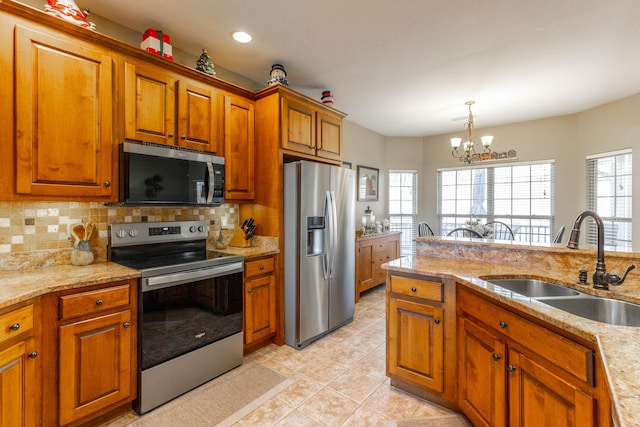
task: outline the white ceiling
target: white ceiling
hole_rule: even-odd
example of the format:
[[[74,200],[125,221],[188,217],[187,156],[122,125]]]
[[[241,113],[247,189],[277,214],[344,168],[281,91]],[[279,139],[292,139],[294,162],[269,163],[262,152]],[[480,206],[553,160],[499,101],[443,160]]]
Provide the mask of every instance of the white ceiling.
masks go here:
[[[577,112],[640,92],[640,0],[215,0],[158,0],[154,1],[122,0],[77,0],[79,6],[141,33],[147,28],[157,28],[170,35],[173,46],[196,56],[206,47],[215,64],[266,85],[271,65],[279,62],[286,67],[289,86],[320,100],[322,90],[331,90],[338,109],[348,113],[348,120],[387,136],[423,136],[463,130],[467,100],[476,100],[473,110],[478,128]],[[253,35],[254,42],[242,46],[231,39],[231,32],[243,29]]]

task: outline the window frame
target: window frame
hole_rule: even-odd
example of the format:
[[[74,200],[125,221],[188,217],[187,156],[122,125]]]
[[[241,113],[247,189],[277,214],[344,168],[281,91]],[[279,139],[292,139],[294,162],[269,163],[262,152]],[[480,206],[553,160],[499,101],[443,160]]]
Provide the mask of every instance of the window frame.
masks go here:
[[[400,256],[406,256],[415,253],[415,243],[414,239],[417,235],[418,199],[418,171],[413,169],[405,170],[394,169],[388,171],[388,207],[390,226],[390,231],[401,231],[400,246]],[[392,174],[408,174],[412,175],[412,184],[410,187],[401,185],[400,188],[410,188],[412,195],[412,213],[394,213],[392,207],[392,203],[396,201],[392,196],[393,192],[392,187],[397,187],[392,185]],[[403,201],[401,196],[400,201],[401,205]],[[402,195],[402,189],[399,193]],[[400,223],[398,224],[398,218]]]

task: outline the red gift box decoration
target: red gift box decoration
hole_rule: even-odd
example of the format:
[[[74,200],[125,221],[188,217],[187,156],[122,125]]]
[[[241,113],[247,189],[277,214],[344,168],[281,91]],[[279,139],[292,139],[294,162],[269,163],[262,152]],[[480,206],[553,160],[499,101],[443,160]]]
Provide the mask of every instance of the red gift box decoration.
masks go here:
[[[143,40],[141,44],[141,48],[155,55],[157,55],[169,60],[173,61],[174,58],[172,54],[172,47],[170,43],[170,37],[159,30],[148,28],[143,35]]]

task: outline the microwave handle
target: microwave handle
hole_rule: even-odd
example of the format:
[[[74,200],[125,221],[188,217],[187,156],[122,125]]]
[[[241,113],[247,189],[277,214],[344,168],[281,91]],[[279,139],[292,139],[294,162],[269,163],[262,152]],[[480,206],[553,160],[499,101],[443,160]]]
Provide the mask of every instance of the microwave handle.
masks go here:
[[[207,169],[207,174],[205,184],[205,190],[207,194],[206,198],[206,202],[210,204],[213,200],[213,197],[215,185],[215,176],[213,166],[213,164],[209,162],[206,163]]]

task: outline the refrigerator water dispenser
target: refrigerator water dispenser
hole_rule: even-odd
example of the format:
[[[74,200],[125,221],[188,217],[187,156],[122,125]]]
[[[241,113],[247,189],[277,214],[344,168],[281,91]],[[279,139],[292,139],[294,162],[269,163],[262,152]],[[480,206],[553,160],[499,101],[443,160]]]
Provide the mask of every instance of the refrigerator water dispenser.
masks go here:
[[[325,217],[314,216],[312,217],[307,217],[307,256],[322,255],[325,251],[325,243],[324,239],[325,233]]]

